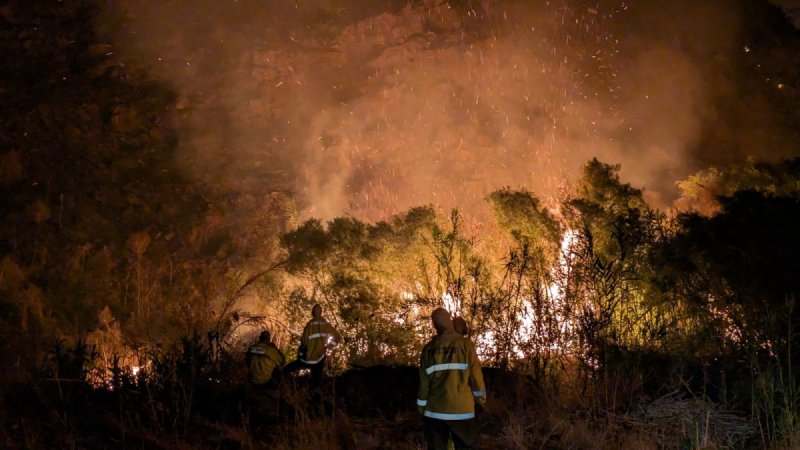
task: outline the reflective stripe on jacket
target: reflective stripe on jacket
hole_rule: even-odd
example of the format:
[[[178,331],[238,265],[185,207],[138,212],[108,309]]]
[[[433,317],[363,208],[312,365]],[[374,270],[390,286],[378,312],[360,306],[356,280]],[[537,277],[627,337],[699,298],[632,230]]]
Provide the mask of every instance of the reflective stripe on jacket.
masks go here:
[[[302,361],[309,364],[315,364],[321,361],[326,354],[327,348],[330,344],[341,342],[341,337],[331,324],[327,322],[323,317],[319,319],[313,319],[306,324],[301,339],[301,344],[306,346],[306,351],[305,358],[298,358]]]
[[[470,340],[454,332],[446,332],[434,337],[423,349],[420,359],[420,386],[417,401],[417,405],[426,417],[445,420],[466,420],[474,417],[474,401],[485,402],[486,392],[480,364],[474,346]]]
[[[254,384],[261,384],[266,383],[271,379],[274,369],[283,365],[285,361],[283,354],[271,343],[260,342],[253,345],[248,349],[249,367],[249,375],[250,381]]]

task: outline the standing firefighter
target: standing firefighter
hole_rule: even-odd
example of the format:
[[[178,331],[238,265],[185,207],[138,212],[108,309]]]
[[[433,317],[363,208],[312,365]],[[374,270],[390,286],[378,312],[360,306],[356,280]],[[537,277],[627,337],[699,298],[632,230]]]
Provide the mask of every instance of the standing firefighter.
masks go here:
[[[277,385],[280,370],[275,370],[281,368],[285,362],[285,357],[270,340],[271,337],[269,331],[261,331],[258,342],[249,347],[246,357],[249,375],[248,378],[252,385],[257,386]]]
[[[333,326],[326,320],[322,316],[322,306],[316,303],[312,309],[312,318],[306,325],[302,334],[300,346],[298,350],[298,359],[287,366],[286,372],[291,373],[304,368],[310,368],[313,380],[318,383],[322,380],[325,361],[327,350],[336,346],[341,340],[341,336]]]
[[[486,402],[486,393],[480,364],[474,347],[470,340],[455,331],[450,315],[444,308],[436,308],[431,315],[432,323],[437,333],[423,348],[420,359],[420,385],[417,402],[418,409],[424,415],[425,435],[429,450],[447,449],[448,440],[452,439],[456,449],[471,449],[476,447],[477,437],[477,425],[475,421],[475,401],[482,405]]]

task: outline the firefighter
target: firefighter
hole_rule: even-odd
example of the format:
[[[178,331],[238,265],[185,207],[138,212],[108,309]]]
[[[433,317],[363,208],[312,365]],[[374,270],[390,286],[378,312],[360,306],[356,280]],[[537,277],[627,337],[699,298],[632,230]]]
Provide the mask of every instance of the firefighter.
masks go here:
[[[255,386],[268,386],[272,387],[277,386],[280,370],[285,362],[285,357],[281,352],[271,341],[271,336],[269,331],[265,330],[260,333],[258,342],[249,347],[246,356],[249,375],[248,379],[251,384]]]
[[[327,353],[328,350],[336,347],[341,340],[341,336],[338,332],[327,320],[322,317],[322,308],[320,304],[315,304],[312,309],[312,318],[306,325],[302,334],[300,346],[298,350],[298,359],[287,365],[285,372],[289,373],[293,373],[301,369],[306,368],[310,369],[313,380],[317,383],[321,382]]]
[[[444,308],[436,308],[431,315],[432,324],[437,333],[424,347],[421,354],[419,372],[420,384],[417,402],[418,410],[424,417],[425,437],[429,449],[434,450],[447,449],[448,441],[452,439],[455,449],[471,449],[477,446],[477,425],[475,419],[475,402],[482,406],[486,400],[486,392],[480,364],[474,347],[470,340],[455,331],[450,314]]]
[[[279,400],[280,394],[277,388],[280,380],[281,368],[285,361],[284,356],[271,341],[270,331],[265,330],[260,333],[258,342],[250,346],[246,354],[246,362],[248,370],[248,381],[245,387],[245,400],[254,423],[272,421],[280,416],[280,404]]]

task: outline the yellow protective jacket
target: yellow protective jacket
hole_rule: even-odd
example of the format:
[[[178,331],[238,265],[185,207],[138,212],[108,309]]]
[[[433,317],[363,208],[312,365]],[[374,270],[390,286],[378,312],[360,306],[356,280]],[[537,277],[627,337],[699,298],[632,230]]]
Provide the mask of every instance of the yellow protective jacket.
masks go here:
[[[308,364],[315,364],[321,361],[326,354],[328,348],[334,346],[341,341],[341,336],[329,322],[323,318],[314,318],[307,323],[301,337],[301,345],[306,347],[305,357],[297,359]]]
[[[272,343],[259,342],[249,347],[247,356],[249,359],[249,378],[252,383],[257,385],[266,383],[270,380],[275,369],[283,366],[285,359],[283,355]]]
[[[476,401],[483,404],[486,398],[486,392],[480,364],[474,346],[470,340],[453,331],[448,331],[433,338],[422,350],[419,369],[420,383],[417,405],[424,416],[444,420],[465,420],[474,418],[474,405]]]

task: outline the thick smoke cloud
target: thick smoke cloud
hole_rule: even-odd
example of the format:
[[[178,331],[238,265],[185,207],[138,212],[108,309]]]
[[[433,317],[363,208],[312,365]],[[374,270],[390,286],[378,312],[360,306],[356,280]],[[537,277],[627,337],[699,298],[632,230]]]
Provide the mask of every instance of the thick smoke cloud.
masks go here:
[[[728,163],[745,156],[744,152],[713,148],[715,134],[738,141],[718,128],[720,101],[738,94],[733,76],[742,58],[741,32],[744,15],[737,1],[624,1],[430,1],[289,0],[145,1],[122,2],[106,10],[97,27],[111,38],[117,56],[171,85],[179,95],[175,120],[181,136],[179,158],[187,173],[226,191],[259,197],[279,192],[296,199],[303,216],[329,217],[346,214],[373,220],[415,205],[434,203],[445,208],[456,206],[480,216],[487,193],[504,186],[529,188],[543,196],[554,195],[592,157],[623,166],[623,178],[645,188],[654,201],[668,201],[675,195],[674,181],[707,164]],[[784,144],[779,139],[768,146],[748,148],[749,153],[773,153]],[[748,106],[731,102],[746,122]],[[772,107],[766,107],[761,122],[771,124]]]

